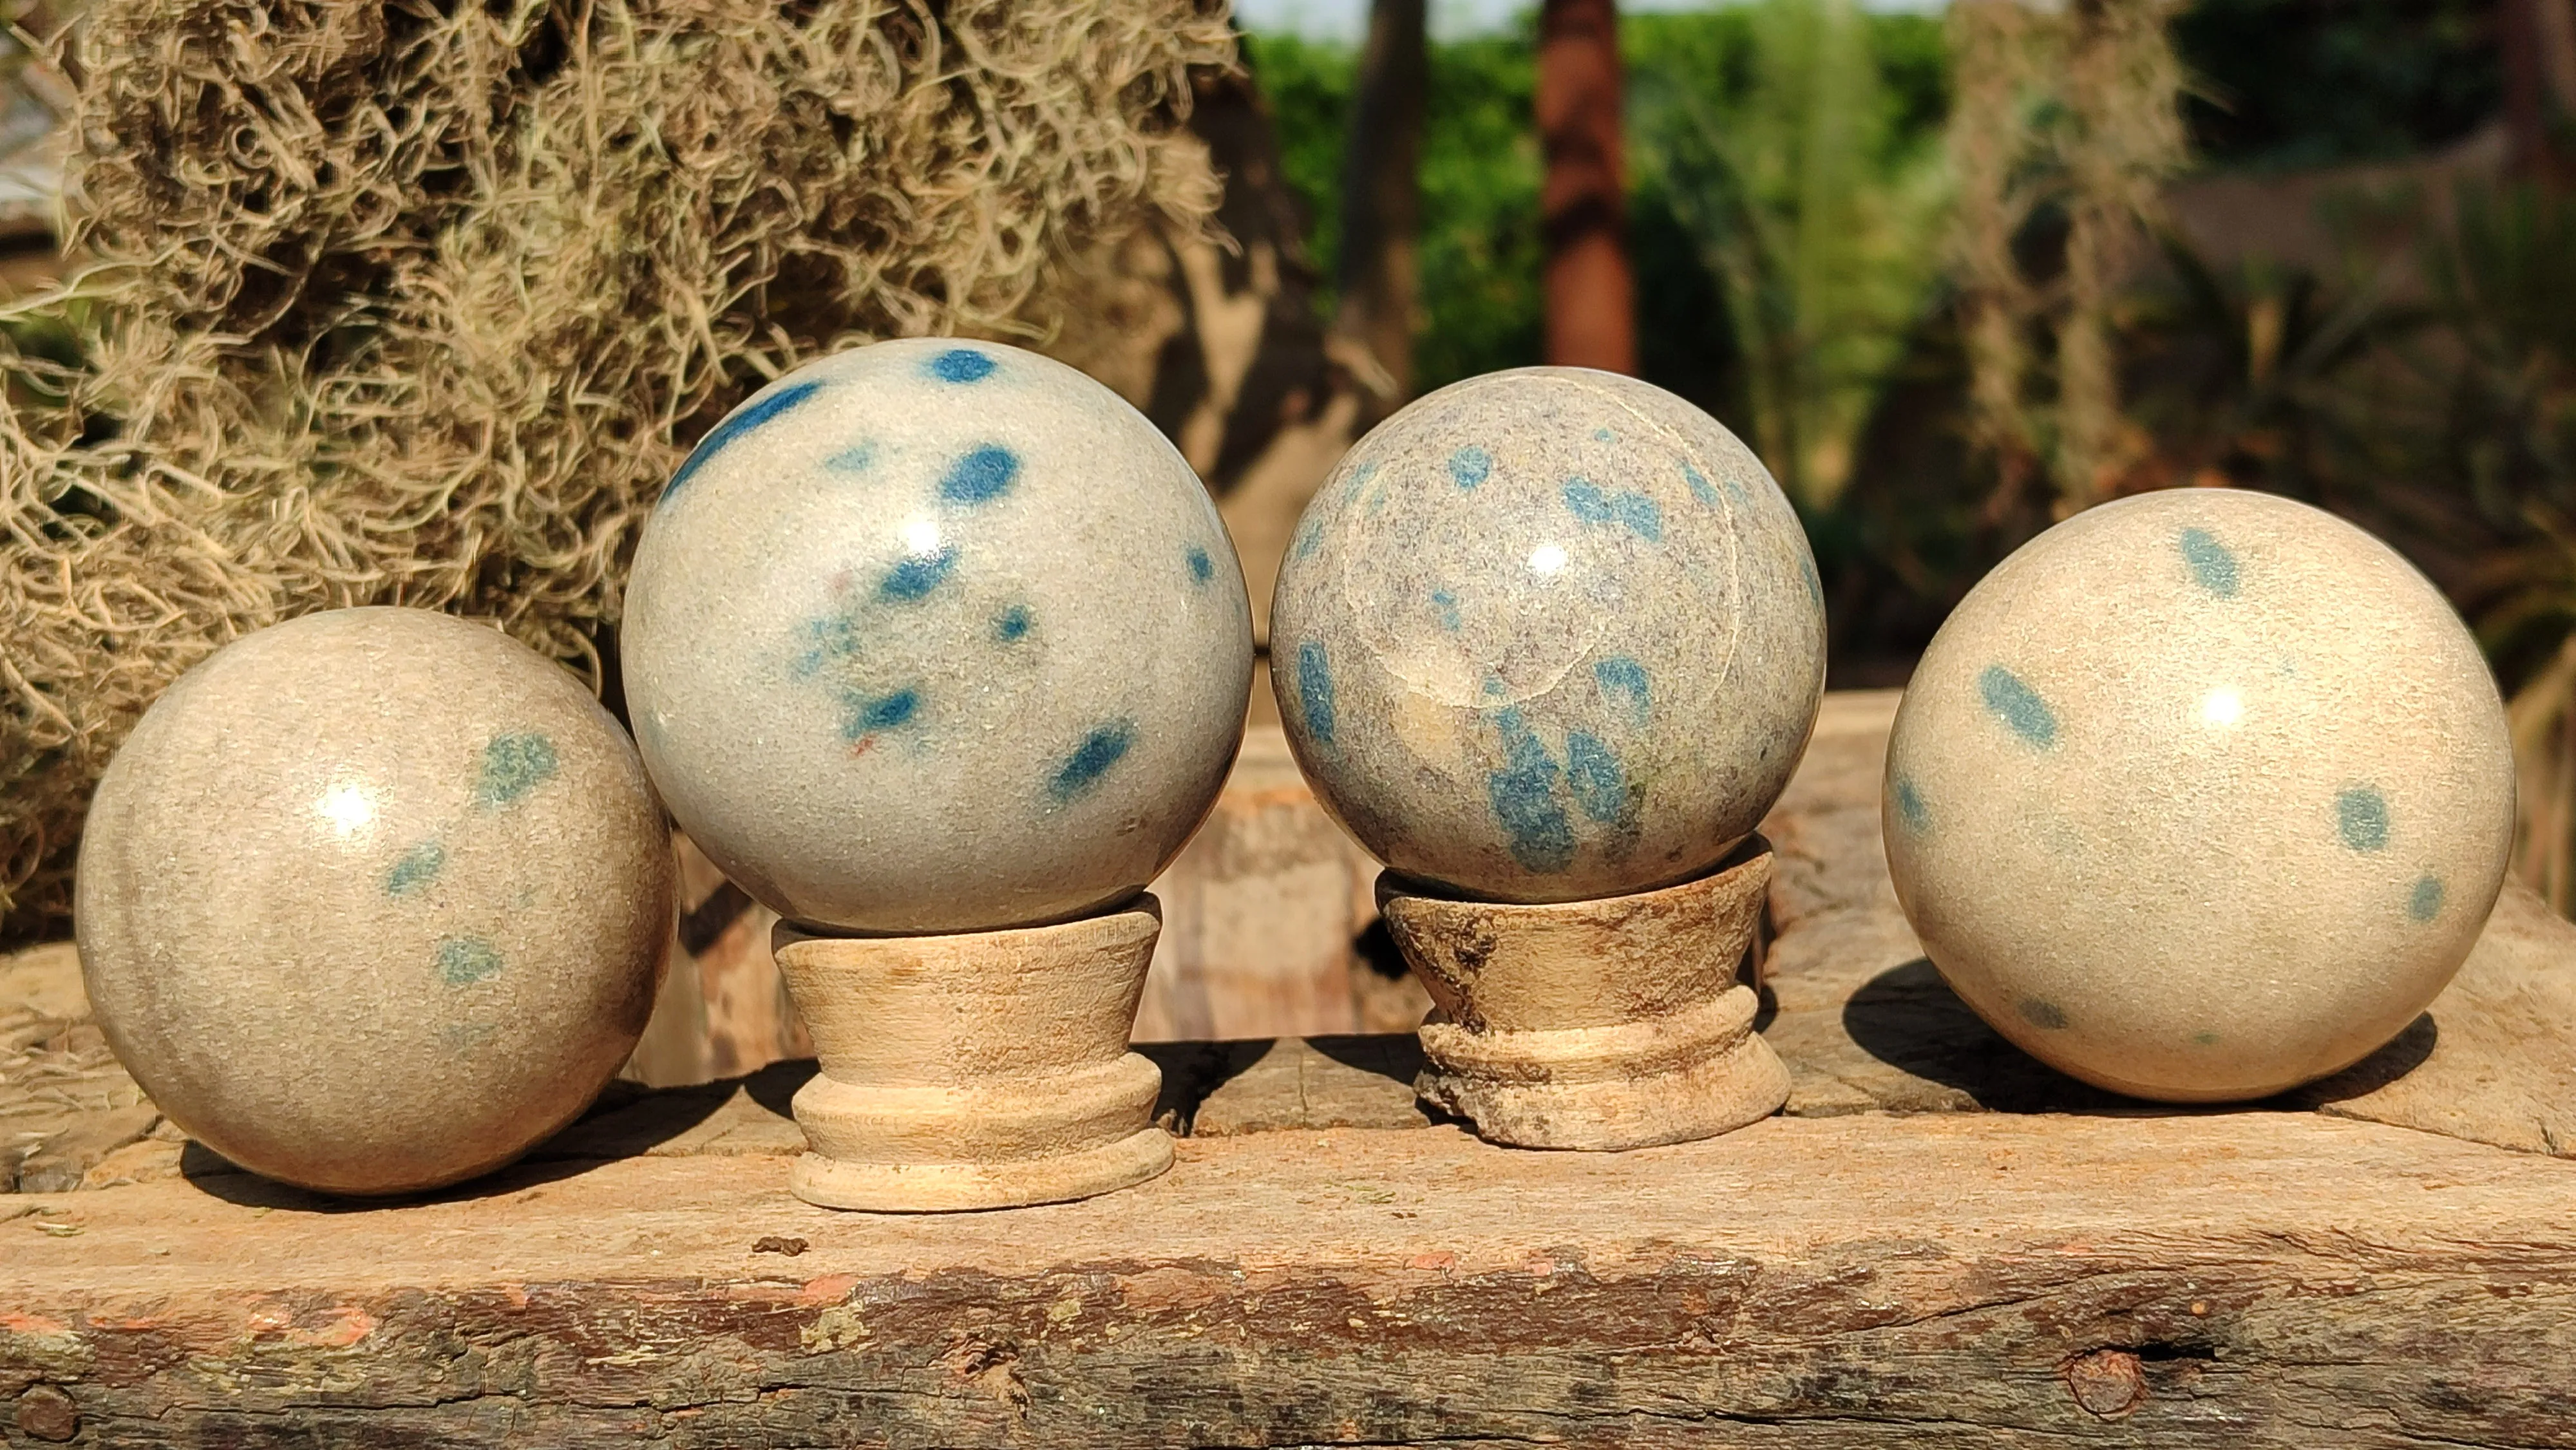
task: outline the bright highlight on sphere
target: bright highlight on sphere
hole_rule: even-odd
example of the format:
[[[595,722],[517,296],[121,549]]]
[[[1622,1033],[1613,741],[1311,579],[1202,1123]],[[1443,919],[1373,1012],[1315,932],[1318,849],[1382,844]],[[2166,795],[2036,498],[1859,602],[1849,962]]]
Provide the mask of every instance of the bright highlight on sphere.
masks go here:
[[[1272,676],[1292,748],[1325,805],[1389,867],[1460,895],[1508,901],[1590,900],[1666,886],[1710,870],[1757,825],[1799,761],[1822,696],[1825,620],[1811,553],[1790,503],[1752,454],[1724,427],[1678,397],[1630,378],[1578,369],[1536,368],[1487,375],[1440,389],[1387,419],[1350,451],[1307,508],[1282,566],[1272,614]]]
[[[2056,1068],[2117,1092],[2175,1101],[2263,1097],[2343,1068],[2388,1041],[2432,1001],[2473,947],[2501,885],[2513,834],[2514,770],[2499,692],[2474,641],[2439,592],[2383,543],[2333,516],[2272,494],[2186,488],[2108,503],[2056,526],[2013,555],[1963,600],[1918,664],[1893,728],[1882,800],[1887,854],[1897,893],[1930,959],[1964,1000],[2006,1037]]]
[[[1173,446],[1119,396],[1064,364],[999,344],[932,339],[879,343],[821,359],[774,382],[713,427],[675,474],[640,543],[621,628],[627,692],[645,761],[674,816],[726,874],[783,916],[826,930],[928,933],[986,930],[1065,919],[1133,896],[1171,859],[1211,807],[1238,745],[1252,662],[1249,608],[1237,558],[1207,491]]]

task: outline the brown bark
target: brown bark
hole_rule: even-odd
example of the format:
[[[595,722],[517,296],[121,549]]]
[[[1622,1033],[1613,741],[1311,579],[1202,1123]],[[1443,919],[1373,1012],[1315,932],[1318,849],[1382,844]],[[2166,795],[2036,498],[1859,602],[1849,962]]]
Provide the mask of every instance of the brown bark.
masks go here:
[[[1364,347],[1384,376],[1373,381],[1384,389],[1368,412],[1373,420],[1400,404],[1412,393],[1412,348],[1418,310],[1419,164],[1428,70],[1426,0],[1374,0],[1344,165],[1341,251],[1336,272],[1340,296],[1334,330]]]
[[[2499,39],[2504,74],[2506,120],[2513,144],[2513,167],[2522,174],[2561,187],[2576,181],[2576,144],[2571,144],[2570,131],[2576,128],[2576,7],[2568,0],[2500,0]]]
[[[1633,279],[1625,250],[1622,81],[1614,0],[1545,0],[1540,15],[1536,115],[1546,169],[1541,194],[1546,361],[1633,374],[1636,364]]]

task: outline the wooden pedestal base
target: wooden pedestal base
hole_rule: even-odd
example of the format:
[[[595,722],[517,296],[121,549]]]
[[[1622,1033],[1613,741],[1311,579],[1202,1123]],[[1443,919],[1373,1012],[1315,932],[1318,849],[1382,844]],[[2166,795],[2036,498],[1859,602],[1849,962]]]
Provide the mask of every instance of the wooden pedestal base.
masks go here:
[[[811,1148],[790,1170],[790,1189],[810,1203],[833,1208],[917,1212],[996,1208],[1084,1198],[1155,1177],[1173,1162],[1172,1139],[1152,1122],[1161,1073],[1127,1045],[1161,919],[1158,902],[1148,894],[1111,913],[1053,926],[927,937],[854,938],[810,936],[782,922],[772,939],[779,967],[817,1049],[821,1071],[794,1095],[793,1113]]]
[[[1768,844],[1756,837],[1717,873],[1661,890],[1594,901],[1537,905],[1473,902],[1429,895],[1392,873],[1380,877],[1377,893],[1390,933],[1438,1006],[1420,1030],[1426,1065],[1416,1085],[1424,1099],[1471,1122],[1487,1140],[1522,1147],[1615,1150],[1713,1137],[1769,1115],[1787,1100],[1789,1074],[1766,1042],[1752,1032],[1757,995],[1734,977],[1759,918],[1772,864]]]

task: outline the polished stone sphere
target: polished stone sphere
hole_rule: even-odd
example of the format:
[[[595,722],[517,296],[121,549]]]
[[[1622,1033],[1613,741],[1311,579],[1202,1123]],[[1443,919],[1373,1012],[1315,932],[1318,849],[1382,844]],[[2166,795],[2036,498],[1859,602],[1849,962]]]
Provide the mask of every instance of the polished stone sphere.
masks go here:
[[[437,1187],[507,1163],[580,1113],[630,1054],[648,1018],[672,938],[677,874],[667,825],[626,735],[571,675],[492,628],[417,609],[365,608],[312,614],[236,640],[182,675],[143,716],[99,782],[78,858],[76,929],[88,995],[115,1053],[170,1120],[238,1165],[281,1180],[339,1194],[385,1194]]]
[[[1293,751],[1323,802],[1369,850],[1397,872],[1453,894],[1513,903],[1599,899],[1670,885],[1713,868],[1762,818],[1796,767],[1820,706],[1826,627],[1812,556],[1790,503],[1754,456],[1725,427],[1672,394],[1623,376],[1570,368],[1529,368],[1481,376],[1436,391],[1387,419],[1348,453],[1305,511],[1282,566],[1271,621],[1273,681]]]
[[[825,932],[946,933],[1033,925],[1075,917],[1134,896],[1172,859],[1212,806],[1240,741],[1252,665],[1249,606],[1238,562],[1212,500],[1184,459],[1138,411],[1069,366],[1008,346],[934,339],[885,342],[828,356],[775,381],[712,428],[673,477],[643,536],[628,590],[622,636],[627,696],[647,768],[689,836],[740,886],[787,918]]]
[[[2497,687],[2472,637],[2436,589],[2381,541],[2330,515],[2275,495],[2182,488],[2105,504],[2054,527],[2006,560],[1961,602],[1922,657],[1894,723],[1882,801],[1887,854],[1898,896],[1930,959],[1961,997],[2003,1035],[2059,1070],[2120,1093],[2179,1101],[2259,1098],[2343,1068],[2388,1041],[2428,1006],[2471,951],[2501,885],[2514,830],[2514,765]]]

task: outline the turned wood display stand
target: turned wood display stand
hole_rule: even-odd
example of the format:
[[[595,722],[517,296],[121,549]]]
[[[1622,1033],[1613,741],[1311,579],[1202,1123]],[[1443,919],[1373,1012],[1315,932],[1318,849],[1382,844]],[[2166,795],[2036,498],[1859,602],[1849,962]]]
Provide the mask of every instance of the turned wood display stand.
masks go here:
[[[816,1047],[821,1070],[795,1094],[792,1111],[810,1146],[789,1173],[789,1188],[807,1202],[831,1208],[910,1212],[986,1209],[1084,1198],[1153,1178],[1173,1163],[1172,1138],[1153,1123],[1161,1071],[1127,1047],[1162,915],[1148,893],[1109,913],[1051,926],[938,936],[860,938],[812,936],[782,921],[772,939],[779,968]]]
[[[1789,1072],[1753,1028],[1758,995],[1735,978],[1760,917],[1772,867],[1768,843],[1756,836],[1715,873],[1676,886],[1609,899],[1541,905],[1478,902],[1438,896],[1391,872],[1380,877],[1376,893],[1392,938],[1437,1005],[1420,1030],[1426,1065],[1416,1086],[1426,1100],[1469,1121],[1487,1141],[1532,1148],[1618,1150],[1695,1140],[1728,1132],[1777,1111],[1789,1095]]]

